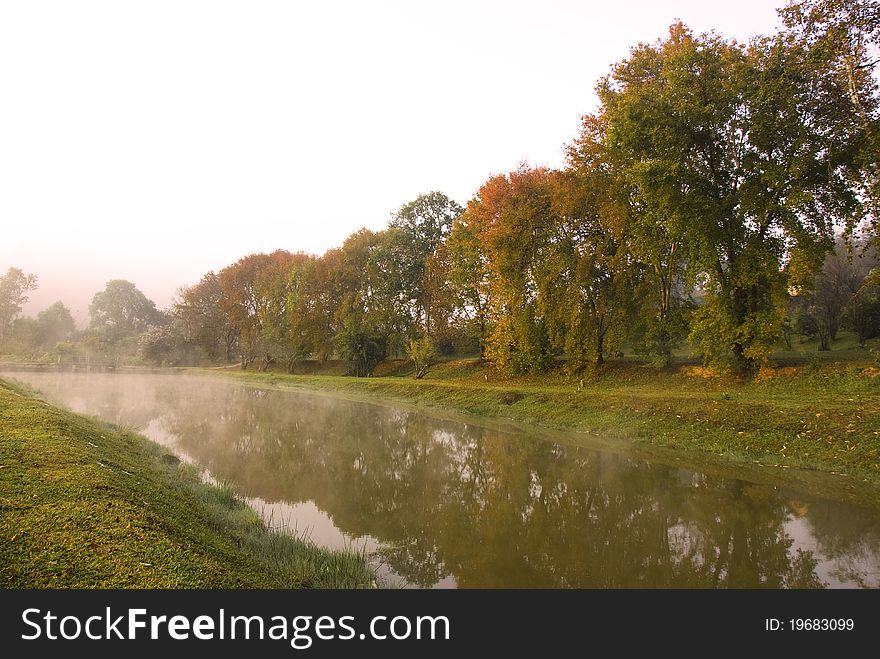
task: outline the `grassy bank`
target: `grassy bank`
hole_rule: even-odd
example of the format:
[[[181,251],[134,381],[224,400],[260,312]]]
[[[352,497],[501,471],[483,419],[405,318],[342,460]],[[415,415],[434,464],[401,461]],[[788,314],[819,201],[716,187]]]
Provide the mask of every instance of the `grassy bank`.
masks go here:
[[[388,400],[446,412],[456,412],[518,422],[534,426],[621,438],[638,447],[664,447],[726,462],[785,468],[796,467],[850,476],[880,486],[880,371],[869,363],[807,364],[764,370],[752,381],[715,377],[699,366],[682,366],[661,371],[630,363],[617,363],[593,378],[576,378],[559,372],[538,376],[507,378],[476,360],[463,360],[436,365],[424,380],[415,380],[404,362],[381,365],[378,377],[360,378],[313,374],[293,375],[222,370],[225,375],[261,385],[316,389],[352,396]]]
[[[203,484],[194,469],[183,465],[157,445],[133,433],[53,407],[13,385],[0,380],[0,587],[13,588],[248,588],[363,587],[373,585],[373,573],[355,552],[330,552],[282,534],[268,531],[255,511],[239,500],[231,489]]]

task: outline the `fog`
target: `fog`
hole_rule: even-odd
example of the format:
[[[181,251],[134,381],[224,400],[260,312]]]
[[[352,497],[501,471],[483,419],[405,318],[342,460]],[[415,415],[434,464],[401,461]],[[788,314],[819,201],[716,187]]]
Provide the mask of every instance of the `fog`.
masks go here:
[[[644,1],[603,4],[564,2],[330,3],[152,2],[144,5],[92,0],[81,2],[1,3],[0,8],[0,83],[4,90],[4,120],[0,126],[0,174],[2,178],[0,270],[15,266],[41,278],[24,311],[31,316],[60,298],[82,324],[89,300],[110,279],[130,279],[160,307],[168,307],[176,289],[253,252],[281,249],[321,253],[361,227],[383,228],[390,213],[422,193],[437,189],[464,204],[490,174],[514,169],[520,160],[559,167],[564,144],[575,137],[580,116],[595,109],[594,83],[637,42],[662,38],[673,19],[682,18],[698,32],[713,29],[740,39],[776,29],[775,1],[753,0],[736,4]]]

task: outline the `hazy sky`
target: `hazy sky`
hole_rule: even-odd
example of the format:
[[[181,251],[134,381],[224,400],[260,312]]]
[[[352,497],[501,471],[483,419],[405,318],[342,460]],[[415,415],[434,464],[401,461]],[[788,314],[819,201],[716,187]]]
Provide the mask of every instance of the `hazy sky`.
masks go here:
[[[394,210],[421,193],[439,189],[464,204],[490,174],[511,170],[520,162],[561,166],[563,145],[575,136],[580,115],[597,109],[593,85],[637,43],[665,37],[669,23],[680,17],[697,32],[711,30],[742,40],[777,28],[776,10],[785,0],[673,1],[450,0],[431,2],[320,1],[18,1],[0,0],[0,272],[12,265],[37,274],[40,286],[25,311],[33,314],[61,298],[83,322],[90,298],[111,278],[130,279],[161,307],[167,307],[177,289],[252,252],[285,249],[322,253],[362,226],[380,230]]]

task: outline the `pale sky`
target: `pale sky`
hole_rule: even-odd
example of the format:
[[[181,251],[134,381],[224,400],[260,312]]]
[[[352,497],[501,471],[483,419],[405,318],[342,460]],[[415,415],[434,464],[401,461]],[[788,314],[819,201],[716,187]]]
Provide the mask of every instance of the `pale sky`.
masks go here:
[[[580,115],[596,110],[595,82],[636,43],[665,37],[669,24],[678,17],[697,32],[712,30],[742,40],[778,27],[776,11],[786,0],[581,2],[557,0],[336,1],[88,1],[0,0],[0,272],[13,265],[38,276],[40,286],[25,309],[31,316],[60,298],[84,323],[90,298],[112,278],[130,279],[161,308],[169,306],[176,290],[253,252],[281,249],[321,253],[361,227],[383,229],[391,213],[421,193],[439,189],[464,205],[489,175],[511,170],[524,160],[533,165],[561,166],[563,145],[576,135]]]

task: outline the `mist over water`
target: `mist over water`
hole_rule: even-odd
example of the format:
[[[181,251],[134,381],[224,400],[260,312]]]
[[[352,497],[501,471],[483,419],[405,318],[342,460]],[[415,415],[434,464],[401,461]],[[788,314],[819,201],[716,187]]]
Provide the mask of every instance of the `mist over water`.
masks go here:
[[[877,587],[880,583],[880,511],[653,462],[622,453],[565,444],[538,436],[431,417],[411,411],[299,392],[256,389],[220,379],[191,376],[22,372],[8,374],[42,391],[51,402],[133,428],[207,470],[213,479],[229,482],[267,518],[328,547],[358,546],[375,553],[386,579],[417,587]]]

